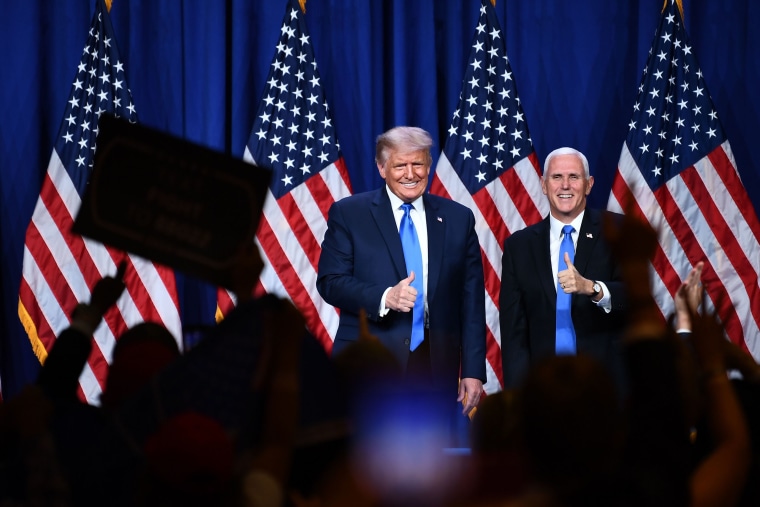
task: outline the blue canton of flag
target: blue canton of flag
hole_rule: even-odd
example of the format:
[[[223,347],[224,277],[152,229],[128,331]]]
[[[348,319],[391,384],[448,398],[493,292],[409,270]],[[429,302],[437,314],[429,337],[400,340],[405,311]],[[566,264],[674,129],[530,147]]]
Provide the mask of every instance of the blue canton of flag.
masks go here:
[[[486,294],[487,344],[487,381],[484,388],[488,394],[501,388],[501,340],[499,326],[499,295],[501,284],[501,260],[503,243],[510,234],[542,219],[548,212],[548,204],[541,190],[538,163],[518,96],[507,54],[505,40],[494,9],[489,0],[482,0],[479,19],[475,31],[459,100],[431,186],[431,192],[448,197],[469,207],[474,213],[483,260]]]
[[[101,8],[95,15],[77,71],[72,87],[71,95],[66,105],[63,122],[56,143],[55,148],[75,184],[80,196],[83,195],[86,183],[93,166],[98,119],[104,111],[136,123],[137,117],[130,92],[125,83],[124,66],[120,59],[109,17]]]
[[[444,152],[452,165],[461,168],[458,174],[472,195],[513,166],[518,161],[533,153],[533,147],[520,103],[506,51],[505,41],[493,7],[484,3],[472,45],[472,51],[465,74],[459,103],[454,113],[445,143]]]
[[[257,111],[248,145],[253,159],[256,163],[270,167],[275,173],[270,187],[275,198],[279,198],[339,158],[339,148],[321,83],[310,39],[306,32],[304,15],[295,3],[291,2],[282,24],[281,34],[262,100]]]
[[[643,75],[626,142],[631,153],[639,167],[651,169],[643,174],[651,189],[656,189],[684,169],[691,166],[725,141],[726,137],[709,96],[703,76],[675,4],[671,3],[667,13],[661,18]]]

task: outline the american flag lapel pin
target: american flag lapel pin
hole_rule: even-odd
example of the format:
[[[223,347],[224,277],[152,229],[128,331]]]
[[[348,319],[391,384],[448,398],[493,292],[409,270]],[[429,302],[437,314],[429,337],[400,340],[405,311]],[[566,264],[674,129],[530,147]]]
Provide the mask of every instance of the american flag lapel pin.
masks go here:
[[[593,239],[593,234],[591,233],[586,233],[586,237],[592,239]]]
[[[443,221],[444,220],[440,217],[437,217],[437,221],[442,223]]]

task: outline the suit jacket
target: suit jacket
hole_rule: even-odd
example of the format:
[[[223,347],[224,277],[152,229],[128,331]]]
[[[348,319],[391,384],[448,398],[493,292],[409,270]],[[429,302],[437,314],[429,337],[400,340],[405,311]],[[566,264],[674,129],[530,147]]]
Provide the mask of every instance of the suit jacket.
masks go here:
[[[391,311],[383,317],[378,316],[383,292],[408,276],[401,241],[387,192],[385,186],[378,190],[354,195],[334,203],[329,210],[328,223],[318,267],[317,288],[324,300],[340,310],[340,320],[333,347],[334,355],[359,338],[358,314],[362,308],[366,311],[370,330],[394,355],[404,370],[408,361],[413,313]],[[428,280],[427,284],[428,320],[432,373],[437,385],[456,390],[458,377],[469,377],[486,381],[485,360],[486,343],[484,278],[479,243],[474,227],[474,215],[468,208],[449,199],[425,193],[423,199],[425,208],[428,243]]]
[[[502,278],[500,294],[500,327],[502,346],[502,362],[505,388],[511,388],[519,384],[530,365],[542,357],[554,354],[556,314],[556,279],[553,275],[550,256],[550,223],[548,215],[544,220],[514,233],[505,241],[502,262]],[[577,352],[591,355],[604,362],[620,385],[624,382],[619,349],[619,337],[625,325],[626,294],[618,266],[602,233],[602,216],[611,212],[587,208],[580,228],[574,261],[575,267],[584,278],[605,282],[612,299],[612,311],[608,314],[584,295],[572,295],[571,312],[576,335]],[[620,215],[613,214],[617,220]]]

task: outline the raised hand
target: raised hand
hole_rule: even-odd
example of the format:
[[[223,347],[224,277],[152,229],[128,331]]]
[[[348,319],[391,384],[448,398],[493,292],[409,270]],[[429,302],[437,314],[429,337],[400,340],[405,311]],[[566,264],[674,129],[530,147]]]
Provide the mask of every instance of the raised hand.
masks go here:
[[[567,269],[558,272],[558,280],[560,284],[560,288],[566,293],[571,294],[579,293],[580,294],[588,295],[592,294],[592,290],[593,282],[587,279],[580,274],[571,261],[567,252],[564,255],[564,260],[568,267]]]
[[[704,291],[700,280],[702,272],[705,263],[701,261],[695,265],[677,291],[674,299],[675,307],[676,329],[689,330],[692,328],[690,314],[697,312],[701,305],[703,298]]]
[[[413,309],[417,295],[417,290],[411,284],[415,278],[415,274],[413,270],[408,277],[402,280],[390,290],[386,296],[386,307],[396,311],[405,312],[409,312]]]
[[[98,281],[94,287],[90,299],[89,306],[93,308],[102,317],[108,309],[116,303],[125,288],[124,277],[126,270],[126,261],[122,261],[118,266],[116,275],[112,277],[107,276]]]

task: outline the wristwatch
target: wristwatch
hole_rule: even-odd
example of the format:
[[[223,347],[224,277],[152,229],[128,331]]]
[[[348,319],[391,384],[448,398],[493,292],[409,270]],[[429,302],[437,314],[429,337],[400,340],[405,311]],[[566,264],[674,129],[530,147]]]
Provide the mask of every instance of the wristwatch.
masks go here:
[[[601,285],[596,281],[594,281],[593,284],[592,288],[593,292],[590,296],[592,298],[596,297],[601,291],[602,289]]]

